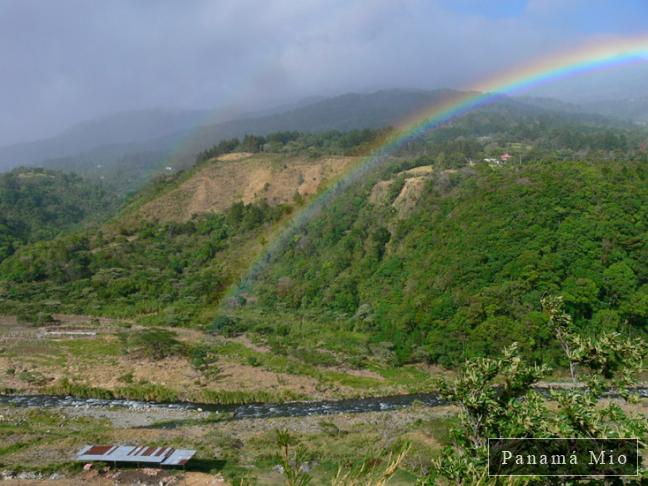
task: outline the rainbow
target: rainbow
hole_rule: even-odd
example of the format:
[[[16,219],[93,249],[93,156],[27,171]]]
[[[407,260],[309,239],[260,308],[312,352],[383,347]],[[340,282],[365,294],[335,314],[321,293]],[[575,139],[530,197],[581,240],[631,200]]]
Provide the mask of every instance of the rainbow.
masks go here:
[[[268,244],[262,253],[250,267],[237,286],[231,288],[226,297],[238,296],[250,289],[252,283],[271,261],[273,256],[321,209],[352,184],[368,172],[384,163],[395,151],[409,141],[442,124],[457,118],[502,95],[510,94],[545,82],[602,67],[620,64],[648,56],[648,34],[639,37],[627,38],[615,38],[583,45],[577,48],[538,59],[526,65],[516,67],[475,85],[470,90],[462,92],[434,106],[429,106],[414,116],[402,121],[391,136],[329,187],[298,212]],[[222,302],[227,303],[230,298],[224,298]]]

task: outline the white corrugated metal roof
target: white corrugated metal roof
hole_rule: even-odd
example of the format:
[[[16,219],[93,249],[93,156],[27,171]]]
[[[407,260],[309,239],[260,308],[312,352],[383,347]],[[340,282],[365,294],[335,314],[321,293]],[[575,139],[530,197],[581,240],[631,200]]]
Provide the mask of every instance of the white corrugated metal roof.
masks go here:
[[[155,447],[124,445],[89,445],[81,449],[77,454],[77,460],[82,461],[124,462],[154,464],[166,466],[177,465],[185,465],[196,452],[195,450],[183,449],[178,449],[167,447]]]
[[[180,449],[175,449],[175,451],[169,455],[162,465],[185,465],[191,458],[195,454],[196,450]]]

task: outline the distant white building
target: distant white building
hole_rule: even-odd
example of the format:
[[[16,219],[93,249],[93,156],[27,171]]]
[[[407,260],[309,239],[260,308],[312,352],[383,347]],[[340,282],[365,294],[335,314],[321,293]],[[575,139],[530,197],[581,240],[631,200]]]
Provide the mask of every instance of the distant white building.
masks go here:
[[[500,166],[502,165],[502,161],[500,159],[492,158],[486,158],[482,160],[485,162],[491,166],[491,167]]]

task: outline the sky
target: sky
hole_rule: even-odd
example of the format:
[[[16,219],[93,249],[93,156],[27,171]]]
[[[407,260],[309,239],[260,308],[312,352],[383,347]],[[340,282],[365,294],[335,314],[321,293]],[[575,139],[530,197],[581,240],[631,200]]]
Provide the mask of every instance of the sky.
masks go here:
[[[312,96],[328,96],[353,91],[369,91],[388,88],[463,88],[527,60],[593,39],[642,33],[648,24],[648,1],[633,0],[317,0],[0,0],[0,145],[51,136],[80,121],[120,111],[154,108],[213,109],[223,118],[242,112],[258,110]]]

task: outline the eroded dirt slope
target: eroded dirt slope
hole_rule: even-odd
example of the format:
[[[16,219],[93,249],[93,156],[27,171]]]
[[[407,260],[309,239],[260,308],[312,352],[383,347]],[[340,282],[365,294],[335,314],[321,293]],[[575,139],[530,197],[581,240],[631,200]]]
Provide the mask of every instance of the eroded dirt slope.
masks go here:
[[[221,211],[239,201],[247,203],[265,199],[271,204],[291,203],[296,192],[304,196],[312,195],[322,186],[342,173],[358,159],[354,157],[324,157],[313,159],[275,154],[232,153],[213,160],[176,188],[145,204],[139,209],[139,214],[146,219],[186,221],[194,214]]]

